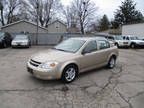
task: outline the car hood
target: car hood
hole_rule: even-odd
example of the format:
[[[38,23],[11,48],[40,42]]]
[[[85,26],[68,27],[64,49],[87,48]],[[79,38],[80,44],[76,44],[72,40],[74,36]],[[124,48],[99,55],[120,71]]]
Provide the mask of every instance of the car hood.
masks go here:
[[[132,41],[137,43],[142,42],[144,42],[144,41],[140,40],[132,40]]]
[[[28,42],[28,40],[14,40],[11,42]]]
[[[46,51],[45,51],[35,54],[31,57],[32,60],[43,63],[46,62],[51,61],[62,62],[66,60],[70,59],[70,57],[72,57],[76,54],[62,51],[59,51],[54,49],[50,49]]]

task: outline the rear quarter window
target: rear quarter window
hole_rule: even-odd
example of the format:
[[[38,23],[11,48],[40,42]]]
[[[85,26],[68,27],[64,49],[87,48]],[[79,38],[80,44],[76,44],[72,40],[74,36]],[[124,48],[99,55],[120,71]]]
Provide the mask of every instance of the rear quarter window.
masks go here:
[[[108,41],[102,40],[98,40],[98,43],[99,49],[103,49],[110,48],[110,43]]]

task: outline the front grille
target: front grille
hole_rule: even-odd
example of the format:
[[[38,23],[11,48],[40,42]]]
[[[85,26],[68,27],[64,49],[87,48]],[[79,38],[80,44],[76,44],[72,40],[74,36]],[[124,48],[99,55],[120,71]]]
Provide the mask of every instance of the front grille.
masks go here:
[[[31,59],[30,62],[30,64],[36,67],[38,67],[41,63],[42,62],[38,62]]]
[[[31,59],[32,62],[39,64],[41,64],[41,62],[38,62]]]

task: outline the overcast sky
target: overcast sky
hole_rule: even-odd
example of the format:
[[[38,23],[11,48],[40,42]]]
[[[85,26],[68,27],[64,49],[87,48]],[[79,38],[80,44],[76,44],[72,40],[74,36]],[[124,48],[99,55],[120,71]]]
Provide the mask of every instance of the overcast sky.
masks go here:
[[[125,1],[123,0],[91,0],[94,1],[99,9],[98,10],[98,14],[100,14],[100,16],[104,16],[102,15],[105,14],[107,15],[109,19],[113,19],[114,15],[113,16],[114,11],[119,7],[117,6],[120,6],[122,1]],[[137,3],[136,7],[144,16],[144,0],[134,0],[135,2],[136,3]],[[73,0],[61,0],[63,5],[66,6],[70,5],[70,2]]]

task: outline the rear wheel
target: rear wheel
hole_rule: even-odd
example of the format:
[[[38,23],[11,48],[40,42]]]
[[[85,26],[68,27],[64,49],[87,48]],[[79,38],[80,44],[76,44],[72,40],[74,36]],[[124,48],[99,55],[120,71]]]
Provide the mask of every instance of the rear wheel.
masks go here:
[[[109,66],[107,67],[111,69],[115,67],[116,62],[116,58],[113,56],[112,56],[109,61],[108,65]]]
[[[75,80],[76,76],[77,78],[78,71],[77,67],[74,65],[70,65],[66,66],[66,67],[63,72],[62,74],[62,78],[61,78],[64,83],[69,83]]]
[[[133,42],[130,46],[131,48],[135,48],[135,44]]]

